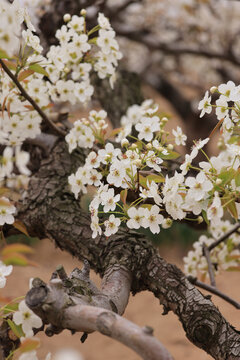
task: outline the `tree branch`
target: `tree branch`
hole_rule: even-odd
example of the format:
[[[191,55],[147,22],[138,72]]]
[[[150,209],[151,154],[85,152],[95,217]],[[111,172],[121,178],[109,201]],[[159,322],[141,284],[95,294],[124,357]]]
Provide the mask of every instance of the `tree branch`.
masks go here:
[[[62,137],[66,135],[66,133],[54,124],[46,115],[38,105],[29,95],[22,86],[15,75],[10,71],[2,59],[0,59],[0,63],[2,67],[7,74],[12,80],[17,87],[24,98],[29,101],[29,102],[38,113],[48,126],[51,129],[57,134],[62,136]]]
[[[240,222],[236,223],[238,224],[235,224],[233,228],[227,232],[213,243],[212,244],[208,246],[208,251],[210,251],[220,244],[220,243],[224,241],[230,236],[236,232],[237,232],[237,231],[240,227]]]
[[[48,285],[39,279],[33,280],[33,287],[28,293],[26,297],[26,303],[36,314],[42,318],[45,323],[50,323],[50,326],[46,329],[46,333],[50,335],[57,333],[64,329],[68,329],[72,331],[84,332],[85,334],[97,331],[118,341],[129,347],[138,353],[142,359],[149,360],[172,360],[173,358],[159,341],[152,336],[152,331],[147,327],[141,328],[112,311],[110,304],[99,291],[96,293],[82,281],[78,284],[78,279],[71,277],[64,280],[56,279],[52,279]],[[100,309],[98,304],[103,307]]]
[[[223,299],[234,306],[235,308],[240,309],[240,303],[236,301],[227,295],[223,293],[214,286],[209,285],[204,283],[200,281],[196,278],[192,276],[188,276],[188,280],[193,284],[216,295]]]

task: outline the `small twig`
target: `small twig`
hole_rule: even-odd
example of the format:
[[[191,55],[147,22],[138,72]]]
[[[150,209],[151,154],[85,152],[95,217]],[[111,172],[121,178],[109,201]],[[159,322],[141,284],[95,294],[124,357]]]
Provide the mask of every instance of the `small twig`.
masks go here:
[[[237,231],[240,227],[240,223],[238,222],[232,229],[227,232],[217,240],[209,246],[208,245],[208,250],[209,252],[218,245],[222,242],[224,241],[230,236]]]
[[[227,295],[223,293],[215,287],[212,286],[204,283],[200,281],[196,278],[192,276],[189,276],[187,277],[190,283],[210,292],[218,296],[226,301],[235,307],[235,308],[240,309],[240,303],[231,298]]]
[[[211,261],[210,254],[210,252],[208,248],[204,242],[203,245],[203,253],[206,258],[208,265],[208,271],[210,279],[211,285],[211,286],[216,287],[216,283],[214,273],[213,265]]]
[[[51,121],[37,104],[30,96],[25,90],[20,83],[15,75],[11,72],[2,59],[0,59],[0,63],[2,67],[18,88],[25,99],[28,100],[33,107],[39,114],[41,117],[46,123],[52,129],[59,135],[64,136],[66,135],[66,133],[58,127]]]

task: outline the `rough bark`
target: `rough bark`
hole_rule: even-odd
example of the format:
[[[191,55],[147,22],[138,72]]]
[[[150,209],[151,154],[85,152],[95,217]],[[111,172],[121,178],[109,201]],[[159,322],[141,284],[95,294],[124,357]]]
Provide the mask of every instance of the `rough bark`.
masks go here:
[[[97,331],[118,341],[129,347],[138,353],[142,359],[149,360],[173,360],[171,356],[161,343],[152,336],[152,329],[146,327],[142,328],[119,316],[113,308],[109,297],[102,293],[92,284],[89,285],[89,279],[84,268],[81,272],[76,268],[68,278],[62,268],[64,275],[61,279],[53,278],[48,285],[39,279],[34,279],[32,288],[28,293],[26,297],[26,303],[36,314],[42,318],[44,322],[50,324],[45,331],[47,335],[51,336],[55,333],[59,333],[64,329],[68,329],[72,332],[84,332],[82,339],[86,339],[88,333]]]
[[[208,352],[216,359],[240,359],[240,334],[228,324],[210,300],[205,298],[194,286],[190,284],[182,272],[172,265],[167,263],[158,256],[157,251],[147,239],[135,232],[123,229],[108,239],[103,235],[92,240],[89,224],[89,219],[82,209],[79,202],[70,194],[67,183],[67,176],[83,163],[83,154],[75,151],[71,156],[68,152],[65,144],[60,142],[52,152],[51,156],[43,162],[41,167],[30,183],[30,188],[28,194],[20,208],[19,216],[26,224],[30,232],[36,234],[40,237],[49,237],[54,240],[57,246],[80,259],[87,259],[90,263],[92,268],[102,276],[115,266],[122,266],[132,273],[132,282],[131,289],[133,293],[146,289],[152,291],[161,301],[165,306],[166,310],[170,309],[178,316],[189,339],[197,346]]]

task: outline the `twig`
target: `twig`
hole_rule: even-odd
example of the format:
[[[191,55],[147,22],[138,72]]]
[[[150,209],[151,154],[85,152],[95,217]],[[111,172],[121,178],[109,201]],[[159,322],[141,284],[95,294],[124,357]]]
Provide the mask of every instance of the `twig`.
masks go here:
[[[210,252],[208,248],[204,242],[203,245],[203,253],[206,258],[208,265],[208,271],[210,279],[211,285],[211,286],[216,287],[216,283],[214,273],[213,265],[211,261],[210,254]]]
[[[240,227],[240,223],[238,222],[232,229],[227,232],[217,240],[215,242],[208,246],[208,250],[209,252],[218,245],[222,242],[224,241],[230,236],[237,231]]]
[[[227,295],[223,293],[215,287],[212,286],[204,283],[200,281],[196,278],[192,276],[189,276],[187,277],[190,283],[210,292],[220,297],[235,307],[235,308],[240,309],[240,303],[231,298]]]
[[[0,63],[2,67],[18,88],[25,99],[28,100],[33,107],[39,114],[41,117],[46,123],[52,129],[59,135],[64,136],[66,135],[66,133],[58,127],[51,121],[37,104],[30,96],[25,90],[20,83],[15,75],[11,72],[2,59],[0,59]]]

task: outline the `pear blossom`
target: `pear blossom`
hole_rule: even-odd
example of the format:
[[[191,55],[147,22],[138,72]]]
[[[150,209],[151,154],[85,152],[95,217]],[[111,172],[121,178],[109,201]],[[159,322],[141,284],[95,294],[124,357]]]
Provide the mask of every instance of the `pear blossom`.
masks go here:
[[[14,214],[16,210],[15,206],[12,205],[9,200],[5,197],[0,197],[0,226],[2,226],[6,223],[7,224],[13,224],[14,222],[14,218],[12,214]]]
[[[118,194],[114,196],[114,190],[115,189],[111,188],[106,191],[107,192],[102,192],[101,195],[101,200],[102,200],[101,204],[104,205],[103,210],[105,212],[114,211],[116,207],[116,203],[120,200],[120,194]]]
[[[211,102],[211,96],[209,96],[209,92],[207,90],[206,92],[203,99],[199,102],[198,109],[199,110],[201,110],[200,117],[203,117],[206,112],[208,114],[211,113],[212,109]]]
[[[146,208],[145,210],[144,217],[142,223],[142,225],[144,228],[148,228],[148,226],[153,234],[161,232],[160,231],[160,227],[159,225],[163,222],[164,218],[161,214],[159,214],[160,209],[157,205],[153,205],[150,210]]]
[[[181,127],[177,126],[177,130],[173,129],[172,132],[175,138],[175,141],[176,145],[186,145],[187,136],[183,134]]]
[[[142,226],[144,217],[145,215],[145,209],[142,207],[137,208],[133,207],[130,207],[127,212],[129,219],[127,222],[127,227],[131,229],[138,229]]]
[[[223,209],[219,195],[217,191],[215,191],[213,200],[210,206],[207,210],[207,215],[208,219],[212,221],[213,223],[217,221],[222,218],[224,212]]]
[[[4,288],[6,284],[6,276],[10,275],[13,269],[13,266],[11,265],[7,265],[9,266],[5,265],[1,260],[0,263],[0,288]]]
[[[111,214],[108,220],[104,221],[105,229],[106,227],[104,234],[108,237],[113,234],[115,234],[117,232],[120,225],[121,221],[118,217],[117,219],[113,214]]]
[[[188,190],[189,195],[196,201],[202,200],[213,187],[213,185],[211,181],[207,179],[206,174],[205,176],[204,172],[199,172],[196,178],[192,177],[188,177],[185,182],[186,186],[187,186],[191,189]]]
[[[13,321],[18,325],[22,325],[23,332],[25,333],[26,337],[30,337],[34,335],[32,328],[38,328],[42,326],[42,322],[41,318],[34,314],[28,307],[25,302],[25,300],[22,300],[19,304],[18,311],[16,311],[13,315]]]

